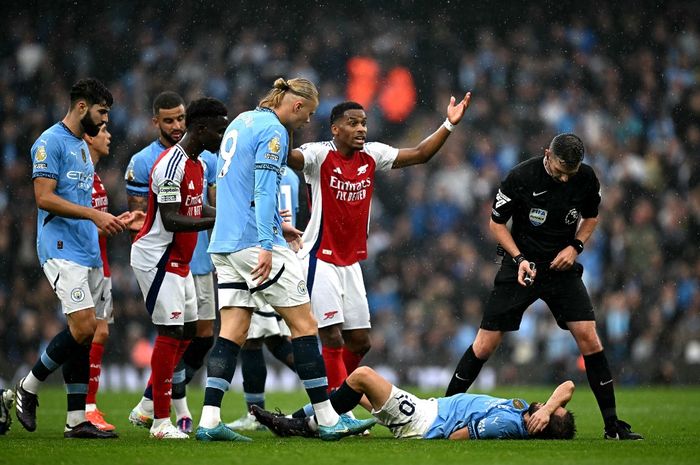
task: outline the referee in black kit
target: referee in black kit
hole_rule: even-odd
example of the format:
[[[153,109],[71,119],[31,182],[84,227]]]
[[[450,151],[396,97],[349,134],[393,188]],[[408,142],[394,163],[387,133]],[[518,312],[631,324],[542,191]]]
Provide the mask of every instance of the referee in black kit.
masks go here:
[[[501,185],[494,201],[489,229],[506,254],[497,275],[475,340],[462,357],[447,389],[446,396],[465,392],[476,378],[483,365],[500,343],[504,332],[518,330],[524,311],[538,299],[542,299],[549,307],[559,326],[571,332],[584,358],[587,376],[605,422],[604,438],[626,440],[642,439],[641,435],[631,431],[631,426],[617,418],[613,380],[601,342],[596,332],[595,317],[589,295],[581,278],[584,267],[575,261],[597,225],[598,207],[601,200],[599,182],[592,168],[583,163],[584,147],[580,138],[573,134],[560,134],[553,138],[543,157],[532,158],[514,167]],[[512,218],[511,231],[505,224]]]

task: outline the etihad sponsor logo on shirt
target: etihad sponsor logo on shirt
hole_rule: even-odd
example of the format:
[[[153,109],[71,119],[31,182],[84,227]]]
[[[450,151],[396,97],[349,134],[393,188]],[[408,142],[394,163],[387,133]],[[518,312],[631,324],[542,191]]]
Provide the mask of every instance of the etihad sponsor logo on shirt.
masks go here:
[[[69,171],[66,173],[66,177],[71,180],[78,181],[78,188],[85,191],[92,191],[93,185],[93,173],[87,173],[80,171]]]
[[[548,214],[547,210],[536,208],[531,208],[529,215],[529,220],[533,226],[539,226],[543,224],[546,220]]]

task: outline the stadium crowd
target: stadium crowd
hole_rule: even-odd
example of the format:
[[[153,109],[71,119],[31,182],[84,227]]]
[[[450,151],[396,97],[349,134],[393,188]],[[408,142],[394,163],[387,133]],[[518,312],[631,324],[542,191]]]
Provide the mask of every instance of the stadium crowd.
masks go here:
[[[584,139],[587,163],[595,168],[602,185],[601,223],[580,258],[608,356],[623,383],[696,382],[700,351],[700,32],[693,20],[700,12],[691,2],[670,4],[660,16],[649,6],[627,11],[611,6],[581,6],[587,14],[559,8],[532,7],[466,16],[422,1],[410,8],[363,5],[352,11],[341,5],[329,16],[324,9],[298,2],[243,7],[229,16],[218,13],[216,3],[190,15],[164,13],[165,1],[141,8],[131,0],[86,11],[62,8],[59,1],[35,17],[17,7],[0,21],[6,36],[0,49],[0,376],[10,382],[18,367],[30,363],[64,324],[58,301],[38,265],[36,254],[36,209],[32,191],[29,147],[42,130],[62,118],[67,104],[65,90],[79,77],[96,76],[107,84],[116,98],[109,120],[113,154],[96,167],[109,193],[113,214],[127,210],[123,174],[131,154],[155,138],[149,105],[161,90],[177,90],[187,101],[206,94],[225,101],[232,117],[255,104],[277,76],[303,76],[319,84],[321,103],[310,125],[298,134],[294,144],[329,138],[328,119],[332,106],[348,98],[363,100],[369,116],[369,138],[400,146],[417,143],[441,121],[448,96],[472,90],[472,107],[436,158],[425,165],[378,175],[369,240],[369,258],[363,265],[373,322],[373,346],[364,363],[392,366],[404,381],[412,382],[411,367],[440,366],[450,370],[474,338],[497,267],[495,249],[487,228],[494,192],[505,173],[521,160],[540,154],[555,133],[574,132]],[[525,314],[520,331],[509,335],[490,365],[496,369],[498,382],[545,382],[565,375],[580,379],[575,341],[559,328],[541,301]],[[120,236],[110,242],[116,320],[105,356],[106,363],[149,365],[143,353],[151,338],[149,320],[129,264],[129,238]],[[323,27],[296,28],[298,21]],[[556,373],[539,368],[556,365]]]

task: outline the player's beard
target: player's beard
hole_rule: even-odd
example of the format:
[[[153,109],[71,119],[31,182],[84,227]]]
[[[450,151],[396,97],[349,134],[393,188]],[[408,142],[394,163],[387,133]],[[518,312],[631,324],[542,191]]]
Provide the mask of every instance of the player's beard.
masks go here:
[[[100,130],[101,124],[95,124],[92,119],[89,110],[80,122],[83,130],[88,136],[93,137],[97,136]]]
[[[176,140],[169,134],[162,130],[160,130],[162,138],[168,142],[170,146],[173,146],[179,142],[182,138],[182,133],[181,133],[179,138]]]

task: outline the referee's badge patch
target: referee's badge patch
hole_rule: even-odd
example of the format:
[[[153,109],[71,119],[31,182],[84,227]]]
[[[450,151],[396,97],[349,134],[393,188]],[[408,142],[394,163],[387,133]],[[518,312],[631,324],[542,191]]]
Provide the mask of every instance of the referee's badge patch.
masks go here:
[[[546,220],[547,216],[547,210],[536,208],[531,208],[529,215],[529,220],[533,226],[539,226],[543,224]]]

